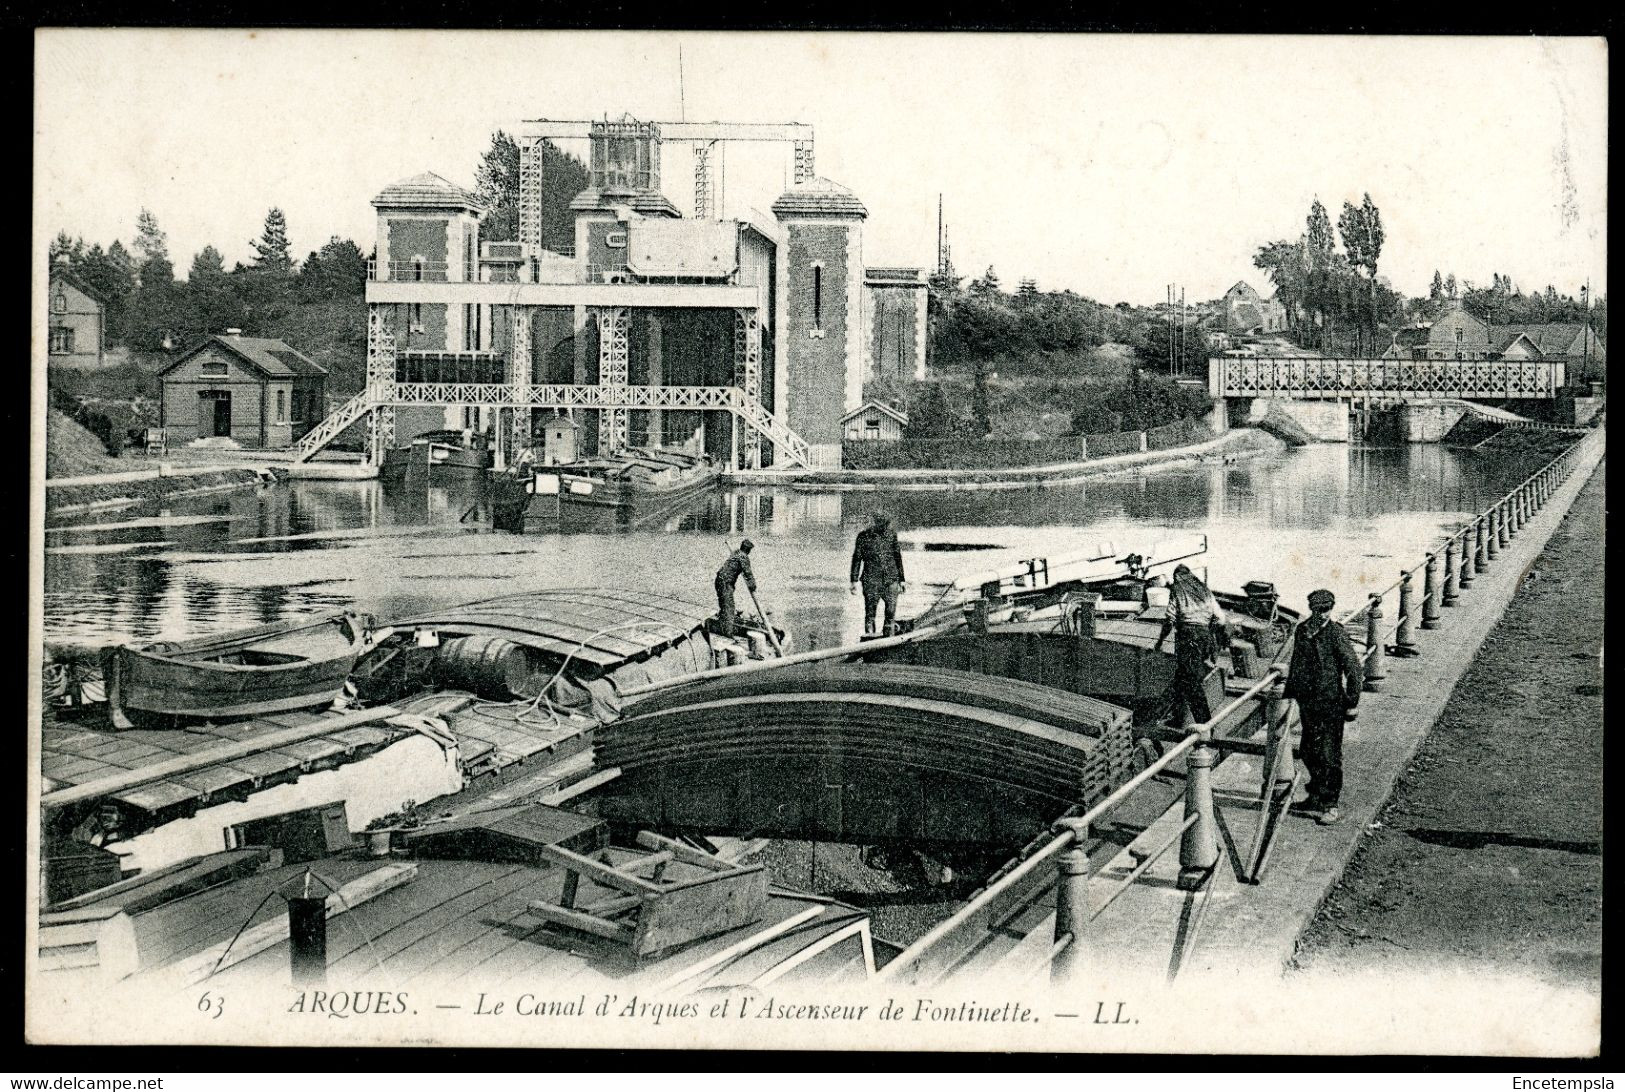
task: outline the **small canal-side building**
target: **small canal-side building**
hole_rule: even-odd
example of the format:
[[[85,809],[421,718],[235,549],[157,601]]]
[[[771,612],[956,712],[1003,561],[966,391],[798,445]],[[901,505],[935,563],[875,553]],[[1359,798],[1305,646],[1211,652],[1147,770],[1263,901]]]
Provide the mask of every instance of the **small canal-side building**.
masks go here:
[[[894,441],[902,439],[902,432],[908,421],[907,414],[877,400],[871,399],[844,415],[842,420],[845,439],[850,441],[863,440],[881,440]]]
[[[59,270],[51,273],[48,289],[48,359],[51,366],[100,366],[104,361],[105,337],[105,307],[100,297],[75,279]]]
[[[213,337],[176,358],[159,372],[162,387],[161,420],[172,445],[215,437],[228,438],[248,448],[285,448],[309,431],[326,414],[326,369],[281,340],[245,337],[235,330]]]

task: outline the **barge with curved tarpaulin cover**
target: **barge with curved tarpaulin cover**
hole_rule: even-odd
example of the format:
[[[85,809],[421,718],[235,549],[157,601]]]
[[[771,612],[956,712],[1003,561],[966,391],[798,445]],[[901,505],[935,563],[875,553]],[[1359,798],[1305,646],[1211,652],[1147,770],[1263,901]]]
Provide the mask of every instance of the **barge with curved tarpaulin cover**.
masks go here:
[[[184,641],[162,641],[112,648],[103,653],[106,696],[116,725],[125,719],[127,711],[190,717],[223,717],[246,716],[325,706],[337,699],[366,642],[364,621],[354,613],[344,612],[313,621],[304,620]]]

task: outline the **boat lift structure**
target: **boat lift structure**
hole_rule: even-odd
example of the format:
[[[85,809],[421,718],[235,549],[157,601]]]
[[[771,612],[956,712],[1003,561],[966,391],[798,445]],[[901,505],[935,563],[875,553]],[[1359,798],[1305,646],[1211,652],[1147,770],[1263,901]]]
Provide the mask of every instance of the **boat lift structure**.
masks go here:
[[[591,268],[587,255],[553,253],[542,245],[543,142],[562,139],[591,141],[589,191],[605,202],[659,207],[661,216],[676,214],[659,191],[659,146],[672,140],[693,145],[695,222],[709,220],[720,212],[724,147],[731,142],[767,142],[791,145],[797,186],[814,180],[814,134],[811,125],[720,122],[646,122],[625,118],[612,121],[526,120],[514,131],[520,152],[518,243],[482,242],[479,260],[432,262],[388,259],[371,263],[367,287],[368,315],[366,387],[293,445],[294,463],[306,462],[350,428],[366,419],[368,460],[376,466],[395,441],[396,410],[401,407],[474,407],[492,411],[498,421],[494,463],[499,470],[512,465],[529,445],[533,411],[598,412],[600,453],[617,453],[629,444],[629,417],[632,411],[691,410],[724,411],[736,422],[733,464],[761,468],[765,440],[780,466],[811,466],[810,444],[762,402],[762,348],[767,288],[738,275],[724,282],[640,277],[635,273]],[[733,310],[733,369],[731,385],[685,386],[628,383],[631,309],[680,307]],[[502,305],[510,315],[507,358],[480,349],[432,354],[438,357],[482,357],[501,366],[500,381],[437,383],[404,381],[391,315],[398,305]],[[539,307],[583,307],[599,333],[598,383],[535,384],[530,373],[532,318]],[[773,225],[750,224],[778,246],[783,242]],[[512,278],[491,276],[499,263],[515,273]]]

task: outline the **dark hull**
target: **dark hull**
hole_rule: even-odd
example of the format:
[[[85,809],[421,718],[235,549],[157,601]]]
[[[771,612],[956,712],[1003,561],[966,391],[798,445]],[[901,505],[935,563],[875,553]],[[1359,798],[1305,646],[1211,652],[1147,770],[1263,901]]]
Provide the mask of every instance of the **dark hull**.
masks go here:
[[[109,701],[118,709],[184,716],[242,716],[324,706],[338,697],[363,647],[359,622],[346,613],[320,622],[271,627],[192,642],[114,648],[107,664]]]
[[[433,443],[415,443],[410,447],[392,449],[386,452],[379,477],[386,482],[401,482],[410,477],[461,477],[477,479],[485,474],[492,465],[492,455],[489,451],[464,447],[459,444]]]

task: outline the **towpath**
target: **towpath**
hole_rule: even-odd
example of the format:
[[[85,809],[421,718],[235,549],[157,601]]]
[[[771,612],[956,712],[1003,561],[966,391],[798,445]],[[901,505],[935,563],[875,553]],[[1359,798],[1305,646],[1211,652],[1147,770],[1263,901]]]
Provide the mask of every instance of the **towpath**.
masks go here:
[[[1603,727],[1602,669],[1605,484],[1605,463],[1585,486],[1544,550],[1527,568],[1521,587],[1454,691],[1416,758],[1298,946],[1295,967],[1313,974],[1415,969],[1428,964],[1478,965],[1532,977],[1554,985],[1599,989],[1601,975]]]

